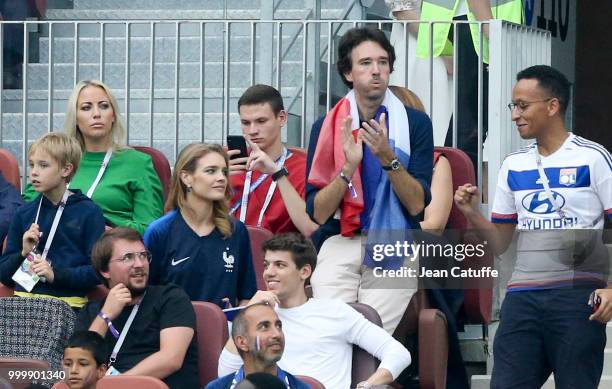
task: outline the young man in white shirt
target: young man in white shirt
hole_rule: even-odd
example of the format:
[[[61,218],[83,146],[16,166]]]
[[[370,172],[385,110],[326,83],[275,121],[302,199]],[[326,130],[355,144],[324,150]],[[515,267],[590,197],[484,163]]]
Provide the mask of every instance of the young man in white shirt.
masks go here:
[[[500,324],[495,337],[491,388],[540,387],[553,372],[556,387],[597,388],[601,376],[606,339],[604,323],[610,318],[610,289],[606,289],[609,267],[601,236],[604,219],[612,216],[612,157],[601,145],[567,132],[563,121],[569,98],[569,83],[563,74],[549,66],[539,65],[525,69],[518,74],[509,107],[521,137],[525,139],[537,139],[535,143],[507,156],[501,168],[490,222],[478,212],[478,188],[469,184],[459,187],[455,194],[455,202],[474,227],[488,241],[495,254],[503,253],[511,242],[515,228],[519,233],[515,266],[500,313]],[[601,304],[588,304],[599,296]]]
[[[348,305],[338,300],[307,298],[305,287],[315,266],[317,254],[312,243],[299,234],[280,234],[263,243],[262,249],[265,255],[264,266],[264,278],[269,291],[258,291],[250,303],[260,303],[264,301],[276,306],[277,313],[283,324],[283,331],[285,335],[285,350],[282,358],[278,363],[279,367],[292,374],[310,376],[320,381],[328,388],[350,388],[351,381],[352,347],[356,344],[380,360],[379,368],[367,380],[358,384],[356,388],[368,388],[373,385],[382,385],[391,383],[411,362],[410,353],[384,330],[369,321]],[[239,368],[242,362],[233,346],[233,342],[229,341],[220,357],[219,370],[221,376]]]

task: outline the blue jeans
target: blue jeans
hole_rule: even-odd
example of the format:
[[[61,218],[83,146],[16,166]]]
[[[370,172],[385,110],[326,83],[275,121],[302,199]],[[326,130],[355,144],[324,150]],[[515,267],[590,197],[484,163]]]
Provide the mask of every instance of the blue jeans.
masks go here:
[[[595,289],[585,287],[515,292],[508,293],[502,305],[499,327],[496,334],[493,347],[494,359],[491,388],[497,389],[520,388],[540,388],[553,372],[556,389],[573,388],[582,389],[597,388],[603,370],[603,355],[606,342],[605,324],[587,320],[593,309],[587,304],[590,293]]]

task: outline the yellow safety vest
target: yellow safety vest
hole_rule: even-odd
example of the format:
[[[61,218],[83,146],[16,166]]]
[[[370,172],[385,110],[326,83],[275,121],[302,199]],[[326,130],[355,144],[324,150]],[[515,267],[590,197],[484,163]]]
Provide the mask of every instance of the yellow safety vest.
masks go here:
[[[451,21],[455,15],[461,0],[422,0],[421,21]],[[516,23],[522,23],[523,17],[523,8],[521,0],[490,0],[493,19],[500,20],[505,20]],[[432,25],[433,27],[433,56],[450,56],[454,53],[452,44],[448,39],[451,23],[436,23]],[[430,45],[429,41],[430,33],[429,23],[420,23],[417,44],[417,56],[421,58],[428,58]],[[477,54],[480,55],[480,48],[478,24],[470,24],[471,33],[474,46]],[[485,38],[483,43],[484,55],[484,62],[488,64],[488,39]],[[468,14],[468,21],[478,21],[470,10]]]

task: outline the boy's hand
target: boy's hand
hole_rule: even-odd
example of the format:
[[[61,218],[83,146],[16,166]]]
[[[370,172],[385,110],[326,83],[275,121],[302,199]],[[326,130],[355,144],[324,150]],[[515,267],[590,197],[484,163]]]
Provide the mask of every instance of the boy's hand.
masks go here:
[[[259,290],[251,299],[247,305],[251,305],[259,303],[264,303],[274,307],[280,304],[278,297],[274,292],[270,291],[265,291]]]
[[[246,163],[249,157],[243,157],[239,158],[229,159],[229,174],[231,175],[240,174],[246,171]],[[239,155],[241,150],[228,150],[227,153],[229,158],[235,155]]]
[[[33,223],[27,231],[23,234],[22,243],[22,247],[21,256],[25,258],[34,248],[38,244],[41,233],[40,233],[38,224]]]
[[[248,171],[255,170],[260,172],[264,174],[268,174],[270,175],[276,172],[278,169],[275,162],[271,159],[269,155],[262,151],[257,144],[250,141],[249,139],[245,138],[247,143],[252,150],[248,158],[246,165]]]
[[[126,305],[130,303],[132,299],[131,292],[124,284],[120,283],[113,287],[109,292],[104,305],[101,311],[111,320],[116,319]]]
[[[47,283],[53,283],[54,279],[54,273],[50,263],[40,258],[36,258],[33,262],[31,269],[34,273],[41,277],[45,277]]]

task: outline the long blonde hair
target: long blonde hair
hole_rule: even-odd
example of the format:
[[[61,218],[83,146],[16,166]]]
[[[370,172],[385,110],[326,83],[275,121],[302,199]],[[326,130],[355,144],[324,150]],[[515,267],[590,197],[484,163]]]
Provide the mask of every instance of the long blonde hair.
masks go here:
[[[211,153],[216,153],[220,155],[224,158],[226,166],[229,166],[229,159],[227,154],[220,145],[214,144],[194,143],[185,147],[180,153],[177,159],[172,176],[169,194],[165,206],[165,211],[173,210],[178,208],[183,212],[190,209],[187,203],[187,187],[180,178],[181,173],[185,172],[190,174],[194,174],[196,170],[198,162],[201,158]],[[231,189],[228,176],[227,184],[224,195],[224,199],[213,201],[213,222],[215,226],[222,234],[225,238],[229,238],[232,232],[232,226],[229,215],[229,202],[231,198]]]
[[[112,149],[117,150],[126,148],[126,131],[121,118],[118,105],[116,100],[110,89],[103,82],[96,80],[81,80],[74,88],[69,98],[65,118],[64,131],[69,135],[77,139],[83,151],[85,151],[85,144],[83,136],[77,124],[77,104],[80,93],[85,87],[92,86],[102,88],[108,97],[114,113],[115,119],[111,128],[112,140]]]

